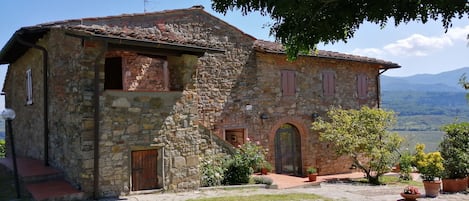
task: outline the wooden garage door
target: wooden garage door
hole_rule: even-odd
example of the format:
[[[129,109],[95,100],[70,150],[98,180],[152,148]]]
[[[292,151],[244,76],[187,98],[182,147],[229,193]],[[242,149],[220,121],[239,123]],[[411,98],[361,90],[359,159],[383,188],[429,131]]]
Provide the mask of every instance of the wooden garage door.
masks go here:
[[[157,150],[145,150],[141,151],[132,151],[132,189],[133,191],[153,189],[157,188],[158,183],[157,170],[157,158],[158,154]]]

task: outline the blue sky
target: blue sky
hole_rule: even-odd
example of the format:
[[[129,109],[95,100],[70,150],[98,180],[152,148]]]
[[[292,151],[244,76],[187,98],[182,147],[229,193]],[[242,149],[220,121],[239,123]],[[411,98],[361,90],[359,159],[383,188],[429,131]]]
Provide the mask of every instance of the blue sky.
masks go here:
[[[390,70],[384,74],[392,76],[406,76],[425,73],[433,74],[463,67],[469,67],[469,49],[467,37],[469,30],[469,19],[466,17],[461,20],[455,19],[452,27],[446,34],[440,22],[430,22],[426,24],[412,23],[395,27],[390,23],[386,28],[381,29],[376,25],[366,23],[357,31],[354,38],[349,40],[346,44],[341,42],[333,45],[319,45],[319,49],[348,53],[377,58],[395,62],[401,65],[402,69]],[[49,0],[45,1],[27,0],[3,0],[0,4],[0,47],[4,46],[13,33],[21,27],[34,25],[47,22],[88,17],[94,17],[116,15],[127,13],[142,13],[146,7],[147,12],[152,12],[170,9],[188,8],[194,5],[203,5],[208,12],[237,27],[246,33],[259,39],[274,40],[269,35],[269,28],[265,25],[272,21],[268,18],[255,13],[243,16],[236,10],[225,15],[216,13],[211,9],[210,0],[148,0],[144,8],[144,0]],[[7,66],[3,64],[0,68],[0,83],[2,87]]]

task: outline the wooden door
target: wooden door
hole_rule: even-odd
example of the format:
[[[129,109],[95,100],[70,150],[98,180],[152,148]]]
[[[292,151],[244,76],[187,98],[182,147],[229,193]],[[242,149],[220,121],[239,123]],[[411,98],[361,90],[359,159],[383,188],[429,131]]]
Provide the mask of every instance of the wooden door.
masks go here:
[[[141,151],[132,151],[132,189],[133,191],[153,189],[157,188],[158,183],[157,170],[157,158],[158,154],[157,150],[143,150]]]

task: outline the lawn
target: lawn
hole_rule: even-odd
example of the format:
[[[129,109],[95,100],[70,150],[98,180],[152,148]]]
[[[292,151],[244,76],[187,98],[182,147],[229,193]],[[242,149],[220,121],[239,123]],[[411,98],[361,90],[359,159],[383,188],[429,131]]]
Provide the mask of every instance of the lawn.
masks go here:
[[[250,201],[254,200],[259,201],[332,201],[332,199],[327,198],[312,194],[293,193],[291,194],[279,194],[275,195],[269,194],[254,195],[246,196],[231,196],[221,197],[207,198],[191,199],[187,201]]]

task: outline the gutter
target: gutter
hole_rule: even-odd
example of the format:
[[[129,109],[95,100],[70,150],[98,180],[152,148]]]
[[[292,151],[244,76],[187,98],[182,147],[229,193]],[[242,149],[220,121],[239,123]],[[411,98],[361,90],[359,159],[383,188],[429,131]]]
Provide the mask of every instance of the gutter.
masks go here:
[[[48,54],[47,49],[43,47],[26,41],[24,40],[18,35],[19,36],[15,37],[16,41],[23,45],[28,47],[37,49],[41,51],[42,51],[43,59],[43,89],[44,107],[43,112],[44,118],[43,122],[44,126],[44,158],[44,162],[45,166],[49,166],[49,127],[48,123],[49,119],[48,110],[49,110],[48,89]]]

